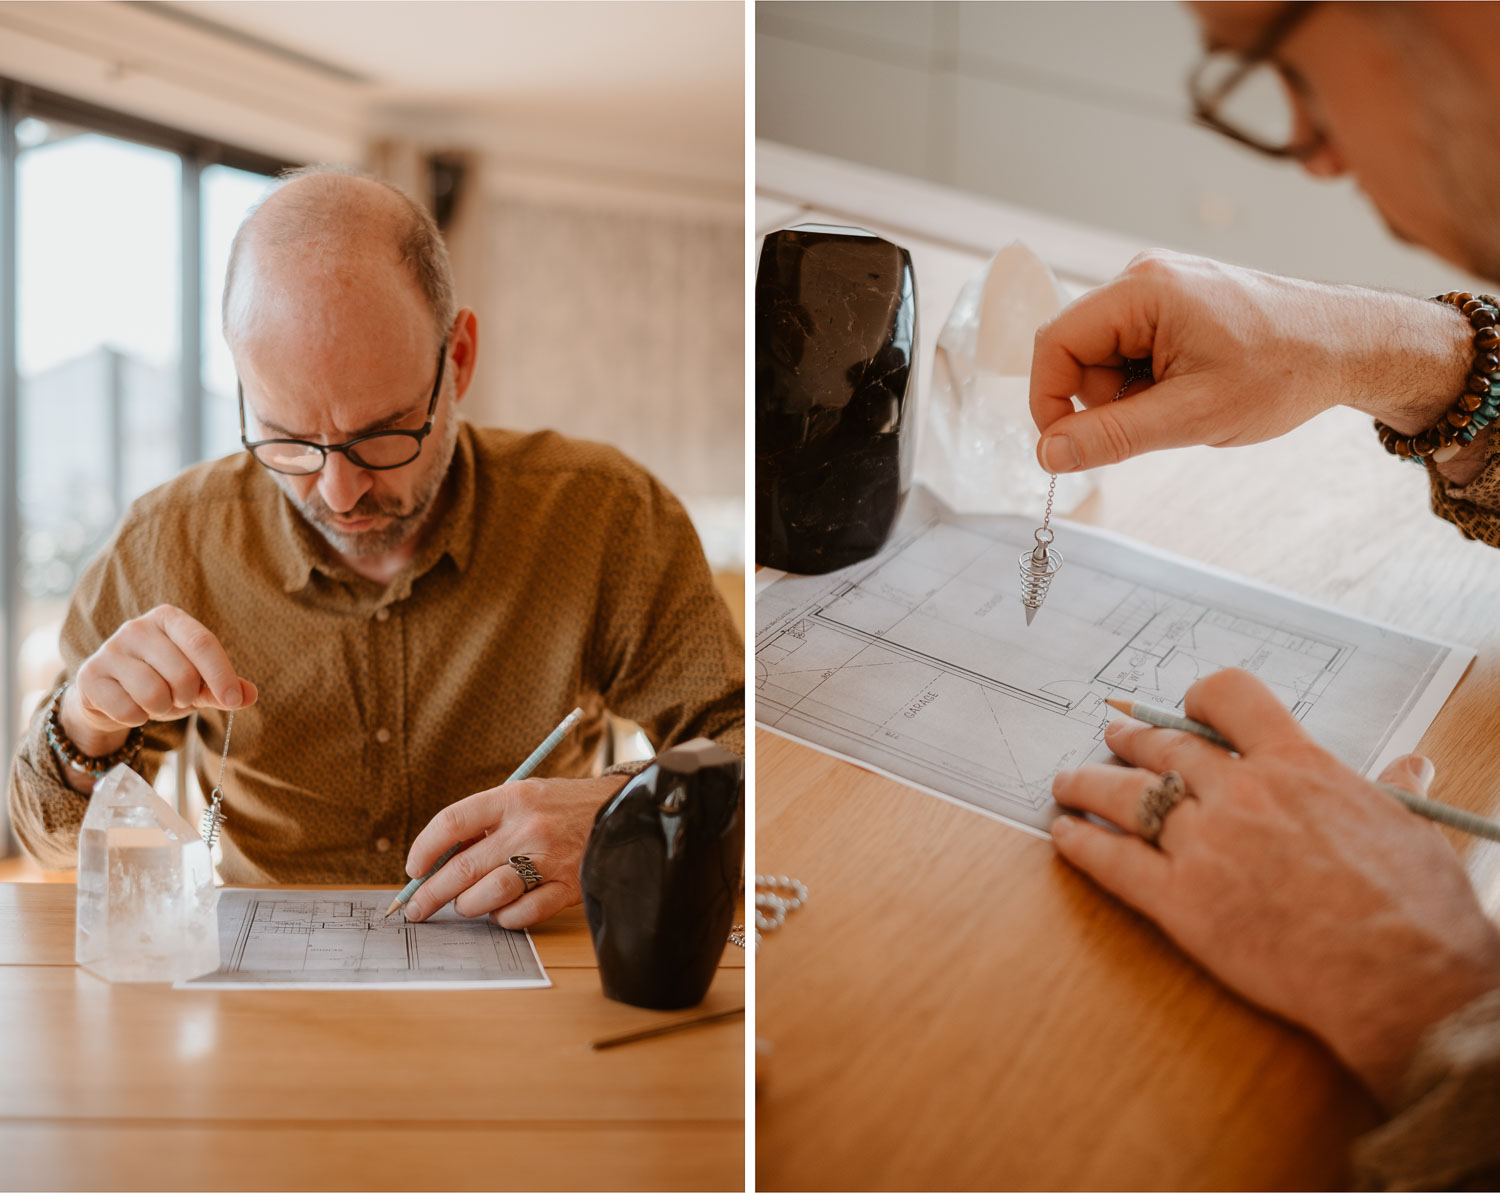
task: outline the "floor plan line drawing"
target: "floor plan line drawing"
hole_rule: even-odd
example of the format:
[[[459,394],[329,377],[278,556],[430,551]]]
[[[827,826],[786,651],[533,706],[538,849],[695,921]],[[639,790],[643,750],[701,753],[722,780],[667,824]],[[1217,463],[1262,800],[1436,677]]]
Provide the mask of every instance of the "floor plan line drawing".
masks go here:
[[[449,907],[422,923],[409,923],[400,915],[385,917],[391,891],[300,891],[226,887],[219,894],[219,923],[222,963],[218,971],[183,985],[273,988],[453,988],[550,985],[528,933],[503,929],[486,918],[466,919]]]
[[[1102,741],[1109,697],[1120,696],[1180,710],[1187,689],[1203,675],[1234,665],[1257,674],[1326,747],[1363,772],[1415,743],[1474,655],[1448,644],[1382,626],[1085,528],[1068,526],[1069,558],[1034,626],[1024,625],[1015,561],[1030,544],[1030,526],[1015,518],[958,517],[919,493],[890,544],[870,561],[822,577],[781,576],[757,587],[756,716],[761,724],[1033,829],[1042,831],[1055,812],[1049,788],[1057,770],[1112,758]]]

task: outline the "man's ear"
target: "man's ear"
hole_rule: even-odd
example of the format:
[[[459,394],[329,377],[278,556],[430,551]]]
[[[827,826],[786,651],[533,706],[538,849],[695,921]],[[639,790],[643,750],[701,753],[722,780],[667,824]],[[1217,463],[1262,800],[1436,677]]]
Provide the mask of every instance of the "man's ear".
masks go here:
[[[455,328],[450,353],[455,380],[455,401],[461,401],[472,382],[477,356],[478,343],[477,318],[472,308],[462,308],[455,318]]]

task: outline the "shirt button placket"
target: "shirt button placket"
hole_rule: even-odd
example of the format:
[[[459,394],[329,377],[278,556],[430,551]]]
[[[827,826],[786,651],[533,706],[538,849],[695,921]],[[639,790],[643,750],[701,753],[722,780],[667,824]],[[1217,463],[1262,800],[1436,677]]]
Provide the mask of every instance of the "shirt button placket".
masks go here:
[[[404,760],[399,733],[404,721],[404,684],[403,649],[400,617],[393,617],[390,606],[382,606],[373,613],[370,636],[373,674],[377,686],[370,705],[375,727],[372,733],[374,770],[371,786],[374,797],[371,815],[372,828],[380,834],[373,843],[374,851],[383,855],[393,850],[394,839],[404,834],[406,813]]]

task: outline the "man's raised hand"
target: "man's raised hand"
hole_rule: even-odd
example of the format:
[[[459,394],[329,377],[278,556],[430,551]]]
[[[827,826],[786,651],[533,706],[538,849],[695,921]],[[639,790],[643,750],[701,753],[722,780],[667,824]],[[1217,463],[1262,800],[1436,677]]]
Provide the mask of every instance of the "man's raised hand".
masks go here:
[[[98,757],[119,747],[131,728],[153,721],[180,719],[201,708],[236,709],[254,704],[259,694],[255,684],[238,674],[215,635],[189,614],[171,605],[161,605],[123,624],[80,667],[60,710],[64,730],[83,753]]]
[[[1155,250],[1139,255],[1121,275],[1072,302],[1036,333],[1029,405],[1041,433],[1037,459],[1048,472],[1068,472],[1111,464],[1149,451],[1193,445],[1239,446],[1276,438],[1336,404],[1354,406],[1409,434],[1440,419],[1462,388],[1472,358],[1471,329],[1456,311],[1420,298],[1347,286],[1330,286],[1243,269],[1202,258]],[[1151,359],[1155,383],[1138,383],[1117,403],[1125,359]]]

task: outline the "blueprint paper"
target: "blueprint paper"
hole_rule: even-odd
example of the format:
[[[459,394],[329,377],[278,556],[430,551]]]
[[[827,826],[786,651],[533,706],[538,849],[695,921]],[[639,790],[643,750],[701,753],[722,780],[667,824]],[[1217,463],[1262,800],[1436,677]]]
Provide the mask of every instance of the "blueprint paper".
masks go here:
[[[758,574],[756,604],[756,720],[765,727],[1035,832],[1043,833],[1058,810],[1049,793],[1055,772],[1114,759],[1102,738],[1112,696],[1181,711],[1184,692],[1200,677],[1229,666],[1243,667],[1266,681],[1318,742],[1359,772],[1372,776],[1415,746],[1474,657],[1473,651],[1359,618],[1091,528],[1054,520],[1057,547],[1066,560],[1031,628],[1019,597],[1018,557],[1033,546],[1034,519],[958,516],[918,489],[886,548],[871,560],[820,577]]]
[[[449,905],[425,922],[407,923],[399,910],[387,919],[383,914],[394,896],[394,890],[295,890],[224,888],[219,893],[218,911],[221,961],[219,971],[175,985],[179,988],[260,989],[474,989],[544,987],[551,986],[528,932],[505,930],[486,918],[463,918]]]

